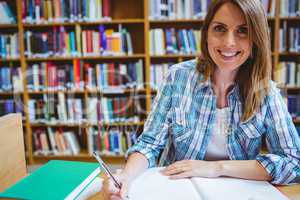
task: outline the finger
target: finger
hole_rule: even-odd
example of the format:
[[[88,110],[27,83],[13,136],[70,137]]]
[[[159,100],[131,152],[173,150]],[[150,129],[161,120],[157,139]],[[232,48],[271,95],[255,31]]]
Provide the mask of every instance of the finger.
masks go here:
[[[122,185],[122,187],[120,191],[120,196],[123,198],[121,199],[126,199],[128,196],[129,186],[128,182],[124,182]]]
[[[109,193],[114,194],[118,194],[120,190],[117,188],[112,180],[109,180],[108,188],[109,192]]]
[[[167,171],[175,169],[179,167],[180,166],[176,163],[174,163],[166,167],[162,170],[160,171],[163,173]]]
[[[170,169],[169,169],[165,171],[164,170],[164,175],[172,175],[181,173],[186,171],[186,167],[184,166],[177,166],[177,167]]]
[[[182,161],[177,161],[168,166],[162,170],[162,171],[171,169],[181,167],[186,166],[188,162],[188,160],[180,160]]]
[[[178,179],[187,178],[191,177],[191,172],[189,171],[185,171],[185,172],[173,175],[169,176],[170,179]]]

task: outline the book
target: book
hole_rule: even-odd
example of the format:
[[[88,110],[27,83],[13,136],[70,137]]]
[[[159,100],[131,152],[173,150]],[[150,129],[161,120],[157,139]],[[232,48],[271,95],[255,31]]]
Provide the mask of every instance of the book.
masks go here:
[[[167,199],[178,200],[186,199],[193,200],[212,200],[219,199],[242,200],[258,199],[289,200],[274,187],[266,181],[256,181],[223,177],[225,178],[205,178],[197,177],[173,180],[172,180],[158,172],[164,168],[159,167],[157,168],[151,168],[147,170],[133,181],[128,194],[131,200],[152,200],[150,199],[161,200]]]
[[[98,176],[100,172],[99,164],[97,163],[80,162],[52,160],[47,163],[33,173],[26,177],[22,179],[14,185],[4,191],[5,192],[0,193],[0,198],[10,198],[25,199],[38,200],[42,199],[46,200],[61,199],[79,199],[80,195],[89,187]],[[99,191],[101,187],[99,184]]]
[[[15,12],[14,14],[11,9],[7,3],[7,2],[3,1],[5,2],[1,1],[3,2],[0,2],[0,24],[15,24],[16,22]]]

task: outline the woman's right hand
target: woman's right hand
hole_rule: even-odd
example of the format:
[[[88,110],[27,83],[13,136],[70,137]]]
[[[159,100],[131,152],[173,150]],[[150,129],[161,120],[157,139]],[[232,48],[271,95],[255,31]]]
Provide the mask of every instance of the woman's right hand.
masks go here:
[[[128,198],[128,194],[131,182],[132,182],[130,178],[127,174],[122,172],[120,174],[120,172],[113,175],[120,184],[121,185],[121,189],[117,188],[117,187],[114,183],[114,182],[110,177],[109,180],[109,189],[110,199],[113,200],[123,200]]]

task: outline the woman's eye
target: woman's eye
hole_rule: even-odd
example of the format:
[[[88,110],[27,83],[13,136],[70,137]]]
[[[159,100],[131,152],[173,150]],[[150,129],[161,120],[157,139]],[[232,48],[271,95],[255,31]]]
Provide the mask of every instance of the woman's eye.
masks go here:
[[[225,32],[226,30],[223,26],[219,25],[218,25],[214,27],[214,30],[218,32]]]
[[[241,28],[238,29],[238,33],[243,34],[248,34],[248,29],[245,27]]]

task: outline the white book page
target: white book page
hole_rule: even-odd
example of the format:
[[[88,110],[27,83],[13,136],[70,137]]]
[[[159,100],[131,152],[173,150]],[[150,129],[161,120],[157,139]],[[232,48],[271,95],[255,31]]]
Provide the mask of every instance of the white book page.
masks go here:
[[[198,194],[192,183],[190,179],[171,180],[166,176],[162,175],[159,171],[163,168],[150,168],[134,180],[131,186],[129,193],[129,200],[164,200],[168,199],[177,200],[202,200]]]
[[[97,177],[87,186],[88,187],[84,189],[76,198],[76,200],[85,200],[89,198],[97,193],[101,191],[103,183],[103,179],[98,177]]]
[[[192,178],[191,181],[195,187],[201,195],[204,200],[217,200],[221,199],[240,200],[265,200],[269,199],[276,200],[288,200],[288,198],[286,197],[273,186],[265,181],[256,181],[240,179],[230,178]]]

